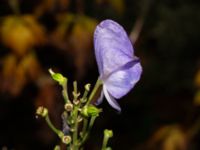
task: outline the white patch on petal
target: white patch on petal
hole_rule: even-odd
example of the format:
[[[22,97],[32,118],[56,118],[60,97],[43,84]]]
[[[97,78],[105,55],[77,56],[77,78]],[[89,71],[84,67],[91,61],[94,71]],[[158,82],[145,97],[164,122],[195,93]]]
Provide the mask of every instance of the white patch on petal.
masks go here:
[[[108,92],[104,84],[103,89],[103,91],[106,98],[109,104],[118,111],[121,112],[121,108],[117,102]]]

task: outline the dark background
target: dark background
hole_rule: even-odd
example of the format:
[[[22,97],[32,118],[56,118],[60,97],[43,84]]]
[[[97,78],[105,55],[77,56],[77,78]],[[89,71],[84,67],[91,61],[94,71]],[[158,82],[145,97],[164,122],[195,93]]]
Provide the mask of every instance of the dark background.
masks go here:
[[[27,14],[36,15],[37,22],[44,27],[45,37],[46,41],[41,45],[37,45],[32,47],[27,47],[35,54],[39,71],[35,69],[36,78],[24,77],[28,78],[21,88],[17,84],[16,87],[21,89],[17,92],[13,92],[11,87],[14,81],[10,82],[10,80],[21,80],[16,77],[15,74],[11,74],[11,79],[3,75],[3,68],[7,68],[4,60],[8,55],[12,54],[16,56],[18,62],[27,56],[28,50],[21,57],[2,41],[3,37],[1,37],[0,50],[0,135],[0,147],[19,150],[52,149],[59,141],[57,137],[47,126],[42,119],[36,119],[35,115],[35,111],[38,105],[44,105],[49,108],[50,115],[57,126],[61,126],[60,114],[63,109],[63,103],[59,87],[51,83],[40,87],[41,77],[45,76],[44,81],[48,80],[48,68],[52,67],[68,77],[69,81],[69,89],[71,89],[73,80],[77,80],[81,91],[83,90],[83,86],[88,82],[94,84],[98,76],[98,71],[95,60],[92,39],[92,34],[95,26],[91,25],[91,31],[85,31],[84,27],[77,31],[77,37],[74,30],[77,16],[85,16],[91,19],[88,24],[96,23],[108,18],[112,19],[120,23],[125,29],[130,36],[138,31],[137,38],[133,39],[135,52],[138,57],[140,57],[143,68],[143,73],[140,81],[131,92],[119,101],[122,108],[122,114],[116,113],[108,104],[106,100],[99,106],[103,108],[103,112],[97,120],[91,134],[91,138],[86,144],[86,149],[91,150],[100,149],[103,136],[103,128],[113,129],[114,135],[109,144],[115,150],[120,150],[124,149],[131,150],[196,150],[200,149],[199,141],[200,139],[199,128],[199,103],[194,103],[195,96],[200,89],[200,83],[196,82],[196,78],[200,78],[197,74],[200,69],[199,53],[200,47],[199,41],[200,37],[200,2],[197,0],[144,0],[140,1],[132,0],[97,0],[93,1],[87,0],[62,0],[55,0],[55,3],[47,7],[44,0],[19,0],[19,4],[21,15]],[[64,32],[64,36],[57,38],[55,32],[63,20],[57,19],[60,14],[68,15],[72,14],[76,16],[66,24],[67,28]],[[1,27],[6,16],[14,14],[12,9],[9,5],[7,0],[0,0]],[[37,14],[36,11],[41,4],[45,6]],[[165,145],[167,141],[171,141],[171,149]],[[189,131],[196,131],[191,136]],[[81,22],[88,21],[84,17]],[[136,28],[137,23],[140,23],[139,28]],[[30,64],[30,70],[34,67]],[[77,47],[78,44],[81,48]]]

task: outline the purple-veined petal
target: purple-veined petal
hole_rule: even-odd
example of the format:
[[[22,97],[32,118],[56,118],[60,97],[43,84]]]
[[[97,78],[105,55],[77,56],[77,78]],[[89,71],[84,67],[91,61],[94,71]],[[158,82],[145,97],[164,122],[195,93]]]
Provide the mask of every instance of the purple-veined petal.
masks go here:
[[[113,97],[118,99],[122,97],[128,93],[134,86],[138,81],[140,78],[142,72],[142,68],[140,63],[139,61],[135,61],[133,60],[117,70],[118,71],[113,72],[108,78],[104,80],[104,85],[106,85],[108,91]]]
[[[112,94],[111,96],[107,90],[106,85],[103,86],[103,91],[106,98],[109,104],[118,111],[121,112],[121,109],[119,105],[116,100],[112,97]]]
[[[133,48],[131,43],[127,35],[122,26],[121,26],[117,23],[111,20],[105,20],[100,23],[96,28],[94,35],[94,39],[95,53],[99,71],[100,72],[100,76],[106,76],[113,71],[129,62],[133,59]]]

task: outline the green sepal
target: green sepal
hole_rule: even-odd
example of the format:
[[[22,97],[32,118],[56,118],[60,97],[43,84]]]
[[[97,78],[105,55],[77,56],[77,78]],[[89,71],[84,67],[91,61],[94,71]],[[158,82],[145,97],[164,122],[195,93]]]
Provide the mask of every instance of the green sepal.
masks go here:
[[[82,115],[86,117],[99,116],[99,113],[102,112],[102,109],[100,109],[96,107],[93,105],[89,105],[87,106],[88,105],[84,106],[81,112]]]

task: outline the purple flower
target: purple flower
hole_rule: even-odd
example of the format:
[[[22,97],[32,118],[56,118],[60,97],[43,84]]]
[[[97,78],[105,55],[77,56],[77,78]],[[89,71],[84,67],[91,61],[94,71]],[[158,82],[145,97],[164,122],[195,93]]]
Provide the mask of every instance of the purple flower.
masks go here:
[[[128,93],[134,86],[140,78],[142,72],[142,68],[139,59],[134,55],[134,51],[131,43],[127,35],[122,26],[115,22],[111,20],[104,20],[97,26],[94,35],[94,39],[95,53],[99,71],[100,75],[100,79],[103,83],[103,89],[100,97],[97,103],[101,103],[103,99],[103,95],[105,96],[108,102],[111,106],[119,111],[122,111],[119,105],[115,99],[119,99]]]

